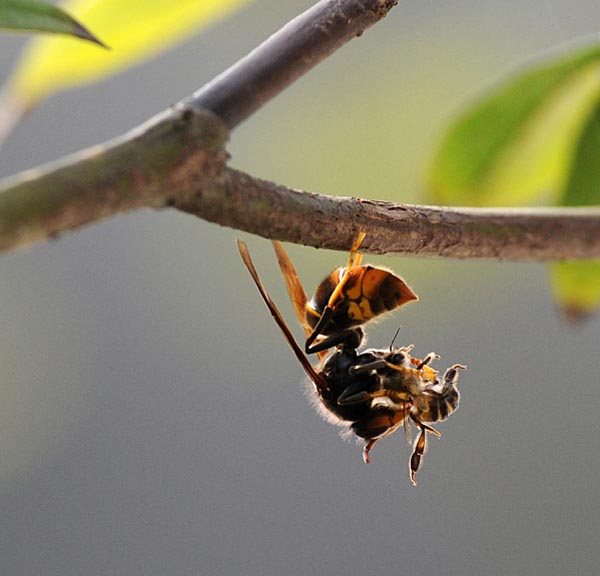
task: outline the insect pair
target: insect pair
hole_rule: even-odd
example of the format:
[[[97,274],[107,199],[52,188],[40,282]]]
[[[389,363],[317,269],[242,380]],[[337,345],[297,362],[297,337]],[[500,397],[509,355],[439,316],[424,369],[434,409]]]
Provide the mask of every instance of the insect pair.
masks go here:
[[[366,233],[360,231],[353,244],[347,266],[335,270],[319,284],[312,298],[308,300],[295,268],[281,243],[272,241],[290,299],[306,335],[304,351],[297,343],[276,306],[262,284],[245,243],[238,239],[239,252],[266,305],[312,383],[316,398],[315,406],[328,421],[341,426],[364,440],[363,460],[370,463],[370,451],[377,442],[403,426],[408,436],[411,421],[421,433],[415,442],[409,465],[411,482],[416,485],[415,477],[426,449],[427,432],[440,437],[439,432],[427,424],[444,420],[458,408],[459,392],[456,386],[460,369],[466,368],[458,363],[449,368],[441,379],[429,363],[440,356],[432,352],[420,359],[411,356],[412,346],[358,351],[364,339],[363,325],[372,319],[418,298],[403,280],[388,270],[361,264],[362,255],[358,251]],[[315,368],[306,355],[315,354],[320,361]]]

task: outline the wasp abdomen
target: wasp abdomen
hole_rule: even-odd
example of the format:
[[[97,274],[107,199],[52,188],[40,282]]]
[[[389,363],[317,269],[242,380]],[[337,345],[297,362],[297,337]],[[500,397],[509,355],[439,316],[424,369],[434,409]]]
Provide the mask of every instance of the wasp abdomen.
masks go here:
[[[399,307],[408,302],[419,299],[402,279],[387,270],[369,265],[361,265],[350,268],[338,268],[324,279],[317,288],[313,297],[307,304],[306,318],[309,325],[314,329],[326,308],[331,308],[332,312],[329,322],[322,329],[322,334],[330,334],[366,323],[375,317]],[[338,287],[343,281],[343,287]]]

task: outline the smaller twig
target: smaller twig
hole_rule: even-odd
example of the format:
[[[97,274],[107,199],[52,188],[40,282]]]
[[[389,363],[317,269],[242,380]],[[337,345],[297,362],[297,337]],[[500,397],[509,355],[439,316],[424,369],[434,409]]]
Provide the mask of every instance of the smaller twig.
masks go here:
[[[384,18],[399,0],[321,0],[285,25],[251,52],[184,101],[213,112],[231,129],[250,116],[267,102],[354,37],[359,36],[372,25]]]

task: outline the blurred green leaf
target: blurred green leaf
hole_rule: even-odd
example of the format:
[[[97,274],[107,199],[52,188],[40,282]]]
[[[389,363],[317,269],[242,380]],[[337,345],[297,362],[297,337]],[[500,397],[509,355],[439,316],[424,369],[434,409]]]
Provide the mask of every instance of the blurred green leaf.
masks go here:
[[[558,205],[572,206],[600,205],[600,105],[596,102],[596,106],[588,117],[587,122],[580,134],[570,167],[567,181],[563,192],[558,201]]]
[[[40,0],[0,0],[0,29],[19,31],[29,31],[71,35],[104,46],[104,44],[71,16],[56,6]]]
[[[600,205],[600,47],[595,46],[531,69],[498,88],[459,118],[446,132],[434,161],[431,174],[433,189],[441,201],[452,204],[491,205],[524,205],[543,198],[564,206]],[[561,262],[551,266],[552,287],[556,298],[568,317],[575,319],[588,315],[600,306],[600,262]]]
[[[70,87],[96,81],[151,57],[185,40],[198,31],[212,24],[250,0],[69,0],[61,5],[96,31],[111,48],[109,52],[80,42],[75,46],[72,38],[61,36],[47,36],[34,38],[26,48],[18,64],[4,88],[0,102],[0,142],[4,138],[26,111],[54,92]]]
[[[600,98],[600,47],[594,46],[548,64],[535,67],[494,91],[459,118],[447,131],[432,165],[431,180],[434,193],[444,203],[480,205],[521,205],[530,203],[544,194],[556,196],[563,190],[570,168],[572,155],[583,126]]]
[[[600,205],[600,106],[596,106],[581,134],[574,156],[568,180],[563,194],[558,203],[565,206]],[[577,319],[588,315],[600,306],[600,262],[566,262],[553,265],[551,271],[554,294],[569,318]]]
[[[572,261],[553,264],[551,268],[551,276],[553,292],[563,310],[569,319],[578,320],[591,314],[600,307],[600,262],[596,261]]]

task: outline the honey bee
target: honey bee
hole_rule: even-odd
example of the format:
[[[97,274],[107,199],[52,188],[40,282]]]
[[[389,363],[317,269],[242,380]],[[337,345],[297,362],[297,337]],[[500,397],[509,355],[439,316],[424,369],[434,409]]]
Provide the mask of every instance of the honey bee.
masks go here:
[[[360,265],[360,255],[356,252],[365,234],[360,234],[353,245],[348,266],[332,273],[319,286],[312,300],[308,301],[294,267],[280,242],[273,243],[292,303],[307,336],[305,351],[300,348],[279,311],[262,284],[245,243],[238,239],[238,247],[241,257],[270,312],[312,383],[316,398],[315,406],[327,420],[341,426],[365,441],[363,456],[365,463],[370,463],[370,452],[376,442],[404,426],[407,435],[410,421],[421,431],[415,442],[409,465],[411,482],[416,485],[415,477],[425,452],[427,431],[439,437],[440,433],[427,424],[444,420],[458,408],[459,394],[457,387],[459,369],[464,369],[464,365],[456,364],[447,370],[440,383],[437,372],[428,365],[439,356],[431,352],[423,360],[410,356],[413,346],[358,351],[364,336],[361,324],[416,297],[403,281],[389,271]],[[389,285],[394,286],[392,300],[377,293],[378,285],[387,296]],[[321,361],[315,368],[307,357],[307,353],[315,353]],[[382,307],[372,303],[380,299],[391,303]],[[340,281],[334,285],[336,276]],[[370,275],[374,269],[378,274]],[[330,317],[322,322],[326,314]]]
[[[367,403],[370,411],[366,418],[354,422],[349,426],[357,436],[366,440],[363,450],[363,458],[366,464],[370,462],[370,451],[377,441],[393,433],[400,425],[404,425],[407,432],[409,419],[421,431],[414,445],[409,466],[411,482],[416,485],[415,476],[420,467],[426,448],[426,432],[442,437],[439,432],[426,424],[443,421],[458,408],[460,395],[457,386],[460,369],[466,369],[463,364],[455,364],[447,369],[440,383],[437,371],[429,367],[430,361],[440,357],[431,351],[422,361],[409,355],[413,348],[412,346],[386,350],[368,350],[359,355],[359,363],[350,367],[349,372],[350,376],[356,377],[368,372],[376,379],[377,384],[374,390],[364,390],[355,391],[350,385],[337,397],[337,405],[344,406]],[[368,355],[373,359],[367,360]]]

